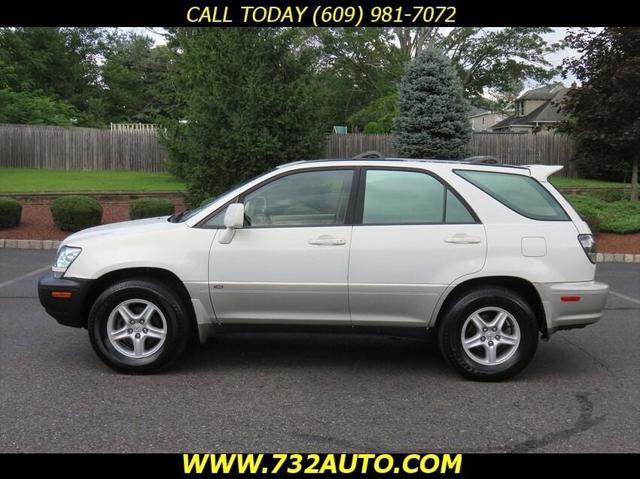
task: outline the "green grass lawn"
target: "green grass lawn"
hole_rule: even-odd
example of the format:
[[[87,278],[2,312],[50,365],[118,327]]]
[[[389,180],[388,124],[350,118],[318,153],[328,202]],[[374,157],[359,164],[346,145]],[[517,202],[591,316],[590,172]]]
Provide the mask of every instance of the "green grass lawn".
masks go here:
[[[548,178],[552,184],[558,188],[617,188],[624,187],[623,183],[610,182],[604,181],[578,178],[555,176]]]
[[[10,193],[82,192],[145,192],[156,191],[179,192],[186,190],[184,183],[167,173],[154,173],[119,171],[99,171],[61,170],[8,168],[0,168],[0,195]]]

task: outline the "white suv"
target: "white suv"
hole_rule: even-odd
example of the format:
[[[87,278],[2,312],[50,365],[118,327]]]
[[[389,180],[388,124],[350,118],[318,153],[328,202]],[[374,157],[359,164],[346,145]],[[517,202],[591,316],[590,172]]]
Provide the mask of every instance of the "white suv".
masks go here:
[[[546,338],[556,330],[583,327],[601,318],[609,286],[595,281],[595,242],[587,225],[546,178],[562,167],[538,165],[518,167],[461,161],[386,159],[360,159],[300,162],[283,165],[224,194],[204,206],[177,215],[94,227],[69,236],[59,249],[52,271],[39,280],[39,297],[47,312],[63,324],[88,328],[91,343],[101,359],[116,370],[131,373],[153,372],[177,359],[193,335],[203,342],[214,333],[239,330],[326,330],[437,334],[439,347],[450,364],[467,378],[496,381],[513,375],[526,366],[536,350],[539,336]]]

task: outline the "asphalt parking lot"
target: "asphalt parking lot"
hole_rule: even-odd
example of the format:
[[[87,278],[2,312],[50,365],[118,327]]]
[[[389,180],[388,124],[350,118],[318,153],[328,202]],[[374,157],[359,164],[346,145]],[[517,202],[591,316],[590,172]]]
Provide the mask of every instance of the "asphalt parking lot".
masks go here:
[[[609,283],[614,294],[610,295],[604,320],[586,329],[557,333],[550,342],[542,342],[531,365],[514,380],[496,384],[473,383],[459,378],[423,340],[387,337],[290,334],[237,334],[218,337],[188,353],[178,366],[159,376],[120,376],[103,365],[93,353],[85,330],[63,327],[47,316],[37,300],[36,280],[51,262],[54,252],[0,249],[0,452],[359,451],[378,452],[438,451],[489,452],[640,452],[640,264],[600,264],[597,277]]]

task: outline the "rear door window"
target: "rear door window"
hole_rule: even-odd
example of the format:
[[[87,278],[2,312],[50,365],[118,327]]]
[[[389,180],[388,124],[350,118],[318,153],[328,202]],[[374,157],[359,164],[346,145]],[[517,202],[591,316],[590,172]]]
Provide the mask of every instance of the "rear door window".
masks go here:
[[[546,221],[566,221],[570,219],[561,206],[551,194],[536,180],[528,176],[498,172],[466,170],[455,170],[457,174],[517,213],[532,219]]]
[[[443,223],[445,186],[434,178],[424,173],[409,171],[387,170],[367,170],[366,175],[362,224],[432,224]]]

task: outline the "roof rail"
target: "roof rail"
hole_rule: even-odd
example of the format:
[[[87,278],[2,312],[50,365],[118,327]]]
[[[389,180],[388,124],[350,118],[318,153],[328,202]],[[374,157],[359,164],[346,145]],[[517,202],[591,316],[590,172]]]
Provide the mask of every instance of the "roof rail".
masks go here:
[[[372,150],[368,151],[366,151],[357,155],[356,155],[351,158],[352,160],[361,159],[383,159],[384,157],[382,154],[376,151]]]
[[[376,152],[366,152],[351,158],[331,158],[296,161],[279,165],[276,168],[278,169],[295,165],[323,162],[330,162],[380,160],[394,162],[416,162],[433,163],[448,164],[469,165],[478,164],[476,165],[521,169],[528,169],[528,166],[518,165],[512,165],[500,163],[497,159],[489,156],[479,156],[456,160],[452,159],[439,159],[427,158],[423,159],[403,158],[376,156],[361,156],[370,154],[381,155]]]
[[[495,157],[491,156],[473,156],[467,158],[463,161],[474,164],[500,164],[500,163]]]

